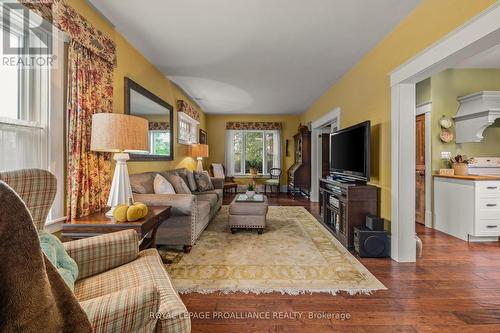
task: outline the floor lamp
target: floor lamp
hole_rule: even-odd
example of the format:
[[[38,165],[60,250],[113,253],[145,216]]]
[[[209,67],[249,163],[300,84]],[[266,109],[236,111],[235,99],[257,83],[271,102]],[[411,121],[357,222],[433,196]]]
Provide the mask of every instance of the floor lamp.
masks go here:
[[[91,151],[102,152],[113,152],[116,163],[115,169],[107,205],[112,208],[105,215],[111,217],[116,206],[123,203],[128,203],[129,198],[133,198],[126,161],[129,160],[129,152],[144,153],[149,151],[148,138],[149,124],[147,119],[123,114],[107,113],[97,113],[92,116],[91,147]]]
[[[204,144],[191,144],[190,147],[190,156],[195,158],[198,160],[197,165],[196,171],[200,171],[199,172],[203,171],[202,158],[210,156],[209,155],[209,149],[208,145]]]

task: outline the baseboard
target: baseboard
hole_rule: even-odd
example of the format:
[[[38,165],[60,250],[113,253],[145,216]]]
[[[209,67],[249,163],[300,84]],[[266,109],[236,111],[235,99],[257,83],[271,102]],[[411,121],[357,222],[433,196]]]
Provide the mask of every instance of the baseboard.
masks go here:
[[[247,188],[247,185],[243,184],[238,184],[237,191],[238,192],[245,192]],[[257,185],[256,186],[256,191],[259,193],[264,193],[264,186],[263,184],[259,184]],[[282,193],[286,193],[287,191],[287,185],[281,185],[280,188],[280,192]],[[271,189],[268,185],[267,190],[267,192],[271,193]]]
[[[433,215],[432,211],[428,210],[426,210],[425,215],[425,226],[428,228],[433,228]]]

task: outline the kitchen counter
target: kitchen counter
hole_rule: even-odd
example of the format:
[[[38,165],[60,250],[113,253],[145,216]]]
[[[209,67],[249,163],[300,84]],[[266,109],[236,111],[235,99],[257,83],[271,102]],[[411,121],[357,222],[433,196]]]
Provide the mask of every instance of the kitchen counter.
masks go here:
[[[466,176],[452,175],[443,175],[435,174],[434,177],[444,178],[457,179],[462,180],[483,181],[493,181],[500,180],[500,176],[493,176],[479,175],[475,175],[471,174]]]

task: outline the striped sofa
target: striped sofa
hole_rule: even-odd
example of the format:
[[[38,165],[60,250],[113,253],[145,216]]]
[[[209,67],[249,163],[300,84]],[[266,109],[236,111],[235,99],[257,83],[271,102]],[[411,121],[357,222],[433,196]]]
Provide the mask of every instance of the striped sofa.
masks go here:
[[[75,285],[74,295],[89,318],[95,332],[190,332],[191,328],[190,317],[178,294],[174,289],[157,251],[153,249],[139,251],[139,241],[136,231],[128,230],[64,243],[65,249],[78,265],[79,275]],[[14,189],[25,203],[31,214],[36,230],[42,230],[56,193],[56,178],[45,170],[29,169],[9,172],[0,172],[0,179]]]

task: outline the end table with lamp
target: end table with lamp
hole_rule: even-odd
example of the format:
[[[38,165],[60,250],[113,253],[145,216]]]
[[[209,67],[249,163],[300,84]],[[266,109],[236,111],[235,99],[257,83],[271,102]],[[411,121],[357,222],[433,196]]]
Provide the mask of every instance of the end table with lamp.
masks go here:
[[[107,217],[112,217],[114,208],[120,204],[129,202],[129,198],[133,198],[126,161],[130,158],[128,153],[145,153],[149,152],[148,134],[149,128],[149,124],[146,119],[130,115],[111,113],[97,113],[92,116],[91,147],[91,151],[102,152],[110,152],[114,153],[114,159],[116,162],[114,174],[107,204],[111,209],[106,214]]]
[[[132,229],[136,231],[141,241],[141,249],[156,247],[156,233],[159,225],[170,217],[171,206],[148,207],[148,214],[135,222],[119,222],[113,216],[113,211],[117,205],[129,202],[133,197],[126,161],[130,159],[128,153],[149,153],[148,133],[150,125],[146,119],[130,115],[110,113],[99,113],[92,115],[91,150],[99,152],[113,152],[116,163],[113,179],[107,204],[112,209],[99,212],[64,223],[62,233],[63,239],[80,239],[118,231],[126,229]]]

